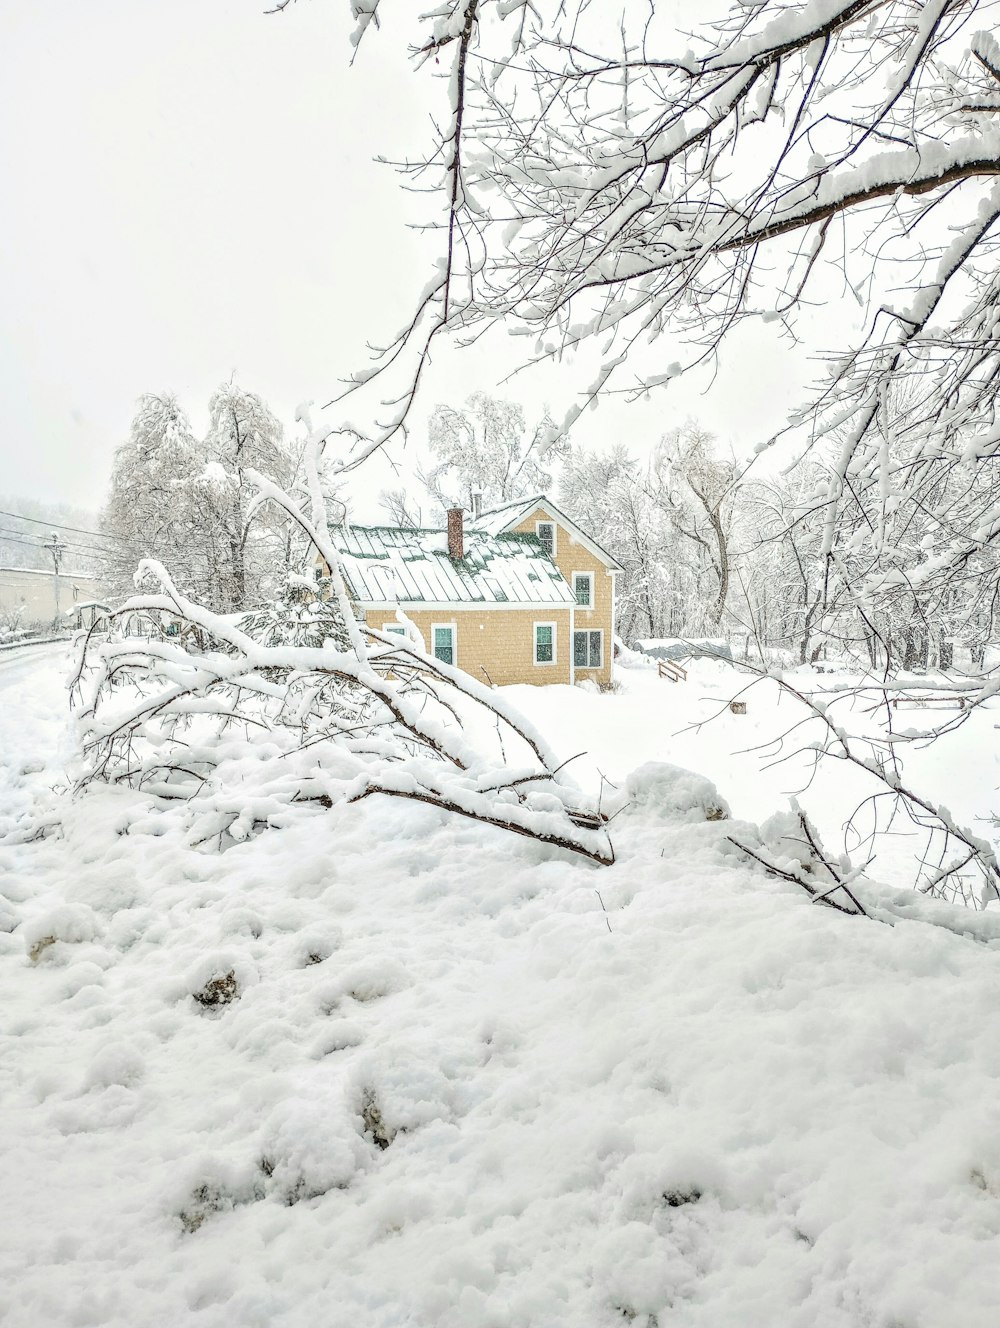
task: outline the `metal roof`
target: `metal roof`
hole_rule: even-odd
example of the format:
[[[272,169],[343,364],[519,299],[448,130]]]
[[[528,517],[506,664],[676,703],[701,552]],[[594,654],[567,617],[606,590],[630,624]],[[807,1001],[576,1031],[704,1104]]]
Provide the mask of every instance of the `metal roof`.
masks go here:
[[[520,499],[482,513],[472,524],[474,529],[497,536],[508,532],[538,508],[544,508],[556,521],[564,526],[613,570],[618,571],[623,570],[618,562],[584,530],[580,527],[545,494],[539,494],[526,498]]]
[[[446,531],[389,527],[340,526],[331,528],[330,535],[341,557],[350,595],[357,603],[525,605],[574,605],[574,593],[535,535],[513,534],[494,535],[465,527],[463,559],[449,558]]]
[[[474,528],[493,535],[500,535],[510,526],[514,525],[539,507],[548,504],[543,494],[526,499],[520,499],[482,513],[472,521]]]

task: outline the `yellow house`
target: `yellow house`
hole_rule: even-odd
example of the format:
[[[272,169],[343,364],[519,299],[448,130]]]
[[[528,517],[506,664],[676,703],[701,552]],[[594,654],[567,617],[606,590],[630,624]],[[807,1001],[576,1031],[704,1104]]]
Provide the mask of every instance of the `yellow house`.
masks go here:
[[[428,652],[493,685],[567,683],[588,679],[609,684],[612,670],[615,575],[622,569],[607,553],[543,494],[474,516],[467,525],[462,508],[449,510],[447,530],[345,525],[329,532],[341,557],[349,595],[368,626],[385,631],[404,631],[394,614],[401,609],[420,632]]]

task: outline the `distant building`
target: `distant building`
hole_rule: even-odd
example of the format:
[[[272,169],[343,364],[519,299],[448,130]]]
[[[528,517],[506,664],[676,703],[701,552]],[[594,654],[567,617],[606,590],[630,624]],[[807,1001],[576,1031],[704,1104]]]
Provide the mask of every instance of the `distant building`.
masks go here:
[[[20,611],[18,625],[22,627],[35,626],[50,626],[56,623],[74,625],[70,613],[75,605],[87,603],[101,598],[106,592],[106,582],[92,574],[63,570],[57,575],[51,570],[0,567],[0,614],[7,616]]]
[[[481,680],[498,685],[572,683],[588,679],[604,684],[610,683],[613,651],[614,587],[619,564],[543,494],[477,515],[466,525],[462,509],[450,510],[447,529],[348,526],[332,527],[330,534],[342,560],[348,593],[367,626],[392,633],[404,630],[393,616],[400,608],[420,632],[427,652]]]

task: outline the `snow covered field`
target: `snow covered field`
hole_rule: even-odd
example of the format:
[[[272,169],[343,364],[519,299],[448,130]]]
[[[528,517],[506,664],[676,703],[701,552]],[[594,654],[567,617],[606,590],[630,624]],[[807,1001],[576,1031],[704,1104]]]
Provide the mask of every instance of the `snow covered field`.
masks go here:
[[[703,662],[685,688],[627,672],[619,696],[559,688],[509,690],[568,756],[587,748],[577,777],[619,780],[646,760],[673,761],[712,778],[735,819],[705,820],[716,799],[702,781],[646,771],[636,804],[614,821],[618,864],[602,870],[427,807],[376,800],[323,813],[219,853],[185,845],[172,820],[127,791],[100,791],[65,808],[65,836],[0,844],[0,1175],[3,1179],[0,1320],[14,1328],[63,1325],[375,1328],[921,1328],[994,1328],[1000,1308],[994,1267],[1000,1248],[1000,914],[971,914],[886,887],[865,892],[881,921],[851,918],[811,905],[801,892],[752,868],[726,839],[779,809],[796,769],[761,770],[757,757],[732,754],[774,731],[767,682],[748,697],[748,715],[671,736],[720,707],[738,684],[729,666]],[[30,664],[0,664],[0,834],[65,778],[63,665],[57,649]],[[969,818],[989,808],[997,781],[991,716],[986,713],[916,764]],[[802,796],[830,843],[855,792],[834,771]],[[891,883],[914,848],[908,842],[885,853]]]

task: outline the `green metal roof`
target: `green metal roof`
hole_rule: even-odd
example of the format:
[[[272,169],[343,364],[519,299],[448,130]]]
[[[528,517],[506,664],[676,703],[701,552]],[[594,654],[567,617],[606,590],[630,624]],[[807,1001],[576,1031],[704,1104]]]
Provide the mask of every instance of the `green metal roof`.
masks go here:
[[[446,531],[438,530],[350,525],[331,528],[330,535],[342,559],[349,590],[355,602],[413,604],[429,603],[543,605],[572,605],[575,601],[571,589],[540,542],[532,535],[507,533],[497,535],[465,528],[463,558],[456,560],[449,558]]]

